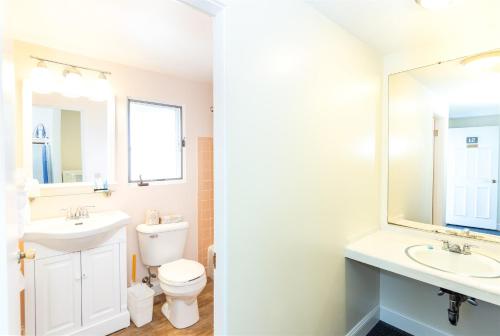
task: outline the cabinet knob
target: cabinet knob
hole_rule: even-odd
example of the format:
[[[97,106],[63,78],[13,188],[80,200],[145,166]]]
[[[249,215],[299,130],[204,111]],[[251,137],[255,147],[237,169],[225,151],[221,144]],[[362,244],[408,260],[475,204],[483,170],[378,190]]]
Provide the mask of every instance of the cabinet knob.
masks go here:
[[[86,279],[87,278],[87,274],[86,273],[82,273],[82,279]]]

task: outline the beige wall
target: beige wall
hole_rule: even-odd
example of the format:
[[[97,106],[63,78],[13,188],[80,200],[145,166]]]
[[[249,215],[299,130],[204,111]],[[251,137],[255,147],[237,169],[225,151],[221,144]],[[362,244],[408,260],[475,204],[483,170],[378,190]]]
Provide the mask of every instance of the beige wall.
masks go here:
[[[432,224],[433,176],[433,144],[434,114],[431,94],[424,86],[407,73],[392,75],[389,79],[389,218],[399,218],[428,224]]]
[[[226,146],[227,249],[226,254],[227,287],[226,310],[227,333],[234,335],[276,334],[343,335],[378,303],[378,270],[347,262],[342,253],[346,244],[378,228],[379,197],[377,143],[382,65],[379,58],[371,49],[302,1],[227,1],[225,46],[227,91]]]
[[[62,171],[67,170],[82,170],[81,125],[81,112],[77,111],[61,110],[61,159]]]
[[[60,209],[70,206],[87,205],[96,205],[96,211],[111,209],[122,209],[131,216],[132,222],[128,228],[128,271],[130,279],[131,254],[138,254],[139,258],[135,226],[144,221],[146,209],[158,209],[164,213],[175,213],[182,214],[190,224],[190,228],[185,256],[197,260],[197,137],[212,135],[212,114],[209,109],[212,104],[212,83],[200,83],[112,63],[87,58],[43,47],[17,42],[15,46],[15,58],[19,102],[21,82],[35,64],[29,55],[52,59],[84,66],[93,67],[111,71],[110,81],[116,96],[116,160],[117,190],[109,199],[99,195],[79,195],[60,197],[39,198],[32,202],[32,217],[36,219],[62,215]],[[181,184],[159,185],[142,188],[127,183],[127,142],[127,97],[130,97],[184,106],[187,143],[187,182]],[[18,165],[22,164],[21,150],[22,146],[22,139],[18,138]],[[138,279],[145,275],[145,270],[139,262]],[[21,124],[21,115],[18,114],[18,128]]]

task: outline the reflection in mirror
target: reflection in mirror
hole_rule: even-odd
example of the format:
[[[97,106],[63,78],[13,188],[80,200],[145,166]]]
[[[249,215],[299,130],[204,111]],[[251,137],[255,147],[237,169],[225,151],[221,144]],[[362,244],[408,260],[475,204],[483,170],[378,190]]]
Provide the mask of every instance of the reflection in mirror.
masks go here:
[[[32,121],[32,128],[33,178],[43,184],[60,183],[89,182],[105,179],[107,175],[107,102],[95,102],[85,98],[68,98],[56,93],[51,94],[33,94]]]
[[[492,52],[395,74],[389,77],[389,148],[388,217],[389,223],[402,224],[415,222],[500,235],[499,215],[500,201],[498,194],[500,123],[500,53]]]

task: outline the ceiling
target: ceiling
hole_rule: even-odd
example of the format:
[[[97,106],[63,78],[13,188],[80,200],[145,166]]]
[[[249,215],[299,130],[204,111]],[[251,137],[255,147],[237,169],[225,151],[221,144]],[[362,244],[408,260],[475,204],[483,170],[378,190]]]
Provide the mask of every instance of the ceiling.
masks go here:
[[[210,82],[212,77],[212,26],[210,17],[175,0],[46,0],[42,1],[24,0],[10,0],[8,4],[10,12],[8,16],[7,33],[15,39],[107,61],[203,82]]]
[[[476,39],[487,34],[493,36],[500,36],[500,0],[452,0],[450,7],[441,11],[432,11],[426,10],[416,4],[414,0],[308,0],[316,8],[345,29],[370,45],[383,55],[408,50],[413,50],[419,46],[443,44],[451,38]]]

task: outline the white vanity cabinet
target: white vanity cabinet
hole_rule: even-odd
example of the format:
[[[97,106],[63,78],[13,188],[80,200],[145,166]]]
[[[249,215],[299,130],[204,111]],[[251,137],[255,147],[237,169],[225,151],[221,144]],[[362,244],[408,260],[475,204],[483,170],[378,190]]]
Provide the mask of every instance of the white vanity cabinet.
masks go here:
[[[105,335],[126,327],[130,324],[126,298],[126,229],[122,228],[106,241],[95,247],[79,251],[57,251],[35,243],[26,243],[26,248],[36,249],[36,259],[26,262],[25,266],[26,288],[26,335]]]
[[[36,330],[38,335],[55,335],[68,334],[80,328],[81,328],[81,314],[82,308],[80,256],[80,252],[77,252],[40,259],[35,261],[35,282],[35,296],[36,308],[35,306]]]
[[[87,325],[101,321],[120,312],[120,286],[119,263],[114,261],[119,260],[119,246],[115,244],[105,246],[81,252],[82,286],[82,324]]]

